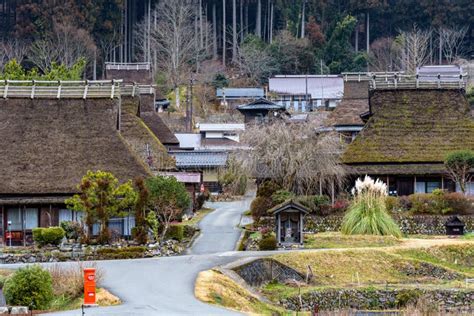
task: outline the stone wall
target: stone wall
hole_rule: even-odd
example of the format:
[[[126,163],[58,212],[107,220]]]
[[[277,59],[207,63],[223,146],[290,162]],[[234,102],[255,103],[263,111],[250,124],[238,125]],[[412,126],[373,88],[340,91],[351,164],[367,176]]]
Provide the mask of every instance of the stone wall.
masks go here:
[[[474,311],[474,290],[458,290],[452,289],[440,290],[400,289],[380,290],[382,289],[365,288],[367,289],[339,289],[307,292],[301,295],[301,305],[299,296],[294,296],[283,300],[279,302],[285,308],[291,310],[301,310],[308,311],[313,310],[316,305],[322,310],[334,310],[351,308],[358,309],[367,309],[371,310],[380,309],[391,309],[404,306],[411,303],[415,303],[422,298],[432,306],[445,310],[467,310]]]
[[[445,224],[451,216],[419,215],[412,215],[398,214],[393,216],[398,223],[403,234],[445,235],[446,233]],[[305,232],[316,232],[339,231],[343,217],[342,215],[335,215],[333,216],[328,216],[324,217],[318,216],[307,216],[305,219]],[[465,231],[474,231],[474,216],[458,216],[465,224]]]
[[[247,283],[252,286],[257,287],[274,280],[283,283],[295,280],[299,282],[304,282],[303,277],[297,272],[291,268],[277,261],[267,258],[260,258],[232,269]]]

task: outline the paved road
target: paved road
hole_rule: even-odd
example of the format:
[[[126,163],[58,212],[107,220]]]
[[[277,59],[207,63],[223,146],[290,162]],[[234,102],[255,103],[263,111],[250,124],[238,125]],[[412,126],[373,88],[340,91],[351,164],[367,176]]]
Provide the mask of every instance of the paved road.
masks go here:
[[[237,227],[242,213],[248,209],[251,198],[247,197],[244,201],[212,203],[208,205],[216,210],[209,214],[201,221],[200,226],[202,233],[195,242],[188,255],[171,257],[129,260],[105,261],[98,261],[97,265],[105,271],[105,279],[102,285],[121,298],[123,304],[119,306],[103,308],[94,308],[86,309],[85,315],[232,315],[236,313],[200,302],[194,296],[194,284],[198,273],[218,265],[228,263],[246,254],[233,251],[241,233]],[[81,315],[81,311],[70,311],[57,314],[64,315]],[[72,263],[62,263],[67,265]]]

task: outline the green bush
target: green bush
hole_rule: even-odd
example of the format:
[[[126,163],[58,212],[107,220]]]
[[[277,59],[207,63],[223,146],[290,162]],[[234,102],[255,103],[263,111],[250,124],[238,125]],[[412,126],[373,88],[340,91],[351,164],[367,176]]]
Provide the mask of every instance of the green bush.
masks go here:
[[[52,245],[59,245],[64,237],[65,235],[65,231],[60,227],[51,227],[47,228],[34,228],[32,231],[33,235],[33,239],[39,246]]]
[[[410,211],[413,214],[421,214],[444,215],[448,214],[469,215],[474,213],[474,207],[471,200],[461,193],[447,193],[441,190],[436,190],[429,194],[422,194],[422,193],[410,195],[409,198],[411,206]]]
[[[331,200],[328,196],[324,195],[309,195],[305,196],[299,196],[296,201],[309,209],[311,213],[317,215],[324,216],[328,215],[332,213]]]
[[[262,197],[271,198],[274,193],[282,189],[281,186],[272,181],[266,181],[264,182],[258,186],[257,193],[257,197]]]
[[[131,246],[123,248],[110,248],[112,247],[105,248],[101,248],[97,250],[97,255],[102,259],[127,259],[142,258],[145,251],[146,251],[146,247],[142,246]]]
[[[182,241],[184,237],[184,227],[181,225],[171,225],[168,229],[167,233],[166,234],[167,238],[172,239],[174,239],[178,241]]]
[[[259,249],[263,251],[264,250],[274,250],[277,248],[277,244],[276,237],[273,235],[265,235],[259,242]]]
[[[397,293],[396,297],[396,301],[395,302],[397,307],[401,308],[406,306],[410,304],[414,304],[418,301],[422,294],[422,291],[418,289],[402,289]]]
[[[191,225],[183,225],[184,233],[184,237],[187,238],[192,238],[194,235],[197,229],[195,226]]]
[[[271,197],[274,204],[277,205],[283,203],[288,200],[294,198],[294,194],[288,191],[284,190],[279,190],[274,193],[273,193]]]
[[[80,223],[73,221],[64,221],[60,223],[60,227],[64,230],[66,238],[76,240],[81,236],[83,232]]]
[[[272,199],[261,196],[257,196],[252,202],[250,207],[251,213],[252,216],[255,222],[258,223],[262,217],[267,215],[267,211],[273,206]]]
[[[50,273],[39,266],[35,265],[36,266],[27,266],[16,271],[6,282],[3,290],[7,304],[17,306],[27,306],[34,309],[41,310],[47,310],[49,307],[54,297],[53,294],[52,279]]]
[[[402,207],[401,203],[399,198],[394,196],[387,196],[385,200],[385,203],[387,211],[392,212],[400,210]]]

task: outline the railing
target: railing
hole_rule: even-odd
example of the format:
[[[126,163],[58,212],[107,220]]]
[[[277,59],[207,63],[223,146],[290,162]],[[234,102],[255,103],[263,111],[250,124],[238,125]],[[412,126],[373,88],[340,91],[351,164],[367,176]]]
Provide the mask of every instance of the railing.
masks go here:
[[[427,74],[415,75],[393,74],[386,75],[384,74],[380,74],[376,75],[373,75],[370,81],[370,90],[379,89],[465,89],[467,84],[467,74],[455,75],[443,75],[439,74],[435,75]]]
[[[373,76],[378,76],[382,75],[387,76],[392,76],[398,74],[403,76],[404,72],[344,72],[340,74],[343,76],[344,81],[367,81],[371,80]]]
[[[106,70],[145,70],[150,71],[151,67],[150,63],[146,62],[140,63],[119,63],[107,62],[105,63],[106,67]]]
[[[150,85],[142,85],[134,84],[132,85],[126,85],[122,86],[121,91],[121,95],[124,96],[130,96],[134,97],[140,95],[146,95],[155,94],[155,90],[154,86]]]
[[[42,98],[53,98],[60,99],[69,98],[83,99],[104,98],[119,98],[121,95],[121,86],[122,80],[110,80],[88,81],[41,81],[33,80],[29,81],[19,80],[0,80],[0,98],[29,98],[33,99]]]

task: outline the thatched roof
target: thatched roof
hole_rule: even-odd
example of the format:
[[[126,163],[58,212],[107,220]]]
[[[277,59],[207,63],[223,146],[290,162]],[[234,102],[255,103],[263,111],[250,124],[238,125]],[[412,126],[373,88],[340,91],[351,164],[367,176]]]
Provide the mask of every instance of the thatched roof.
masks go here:
[[[161,118],[155,110],[154,105],[155,100],[146,95],[142,95],[140,98],[139,116],[150,130],[151,130],[164,146],[179,146],[179,141],[174,134]]]
[[[364,129],[348,147],[342,158],[344,163],[353,165],[358,164],[421,163],[440,164],[448,153],[455,150],[466,149],[474,150],[474,121],[469,113],[469,107],[463,91],[451,89],[427,90],[399,90],[376,90],[371,92],[370,102],[372,115]]]
[[[62,100],[0,99],[0,138],[2,142],[0,149],[0,173],[2,178],[0,182],[0,194],[69,194],[77,192],[77,185],[88,170],[100,170],[112,172],[119,180],[124,181],[149,174],[146,168],[129,148],[117,129],[117,100],[102,99],[92,100]]]
[[[160,134],[150,128],[143,119],[139,117],[140,97],[126,97],[122,99],[121,133],[127,143],[136,153],[142,160],[146,164],[154,171],[173,169],[175,166],[174,159],[168,155],[167,150],[163,145],[159,138]]]
[[[368,95],[368,81],[344,81],[344,93],[342,101],[337,105],[336,109],[332,111],[325,123],[326,126],[364,126],[364,123],[360,117],[361,114],[369,110]]]

